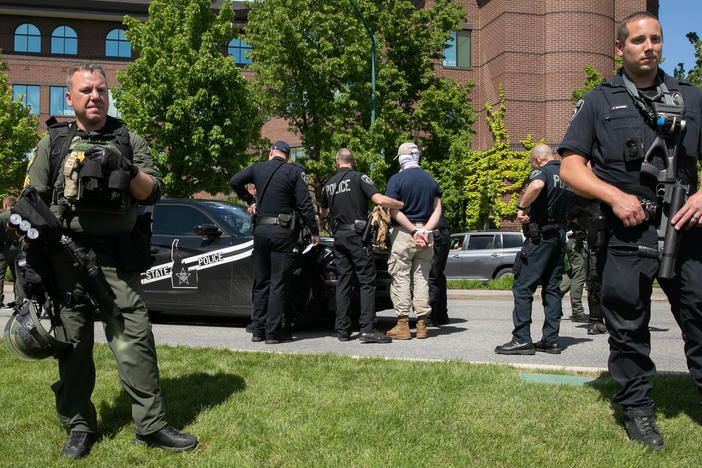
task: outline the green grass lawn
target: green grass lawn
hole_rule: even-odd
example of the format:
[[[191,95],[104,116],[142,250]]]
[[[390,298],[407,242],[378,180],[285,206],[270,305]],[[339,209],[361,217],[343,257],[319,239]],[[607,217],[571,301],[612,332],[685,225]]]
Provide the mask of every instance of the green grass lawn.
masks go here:
[[[98,412],[101,437],[88,458],[73,463],[60,459],[59,452],[66,435],[56,421],[50,385],[58,376],[54,360],[27,363],[14,359],[2,345],[0,349],[1,380],[0,385],[0,466],[91,466],[338,467],[572,467],[700,466],[702,438],[700,398],[687,375],[659,376],[654,380],[658,423],[666,439],[666,450],[657,453],[628,440],[610,401],[616,386],[603,375],[594,385],[577,386],[528,383],[518,376],[523,370],[497,365],[479,365],[456,361],[428,362],[352,358],[347,356],[274,354],[180,347],[159,347],[159,359],[168,420],[176,427],[197,435],[202,443],[192,452],[175,454],[135,445],[128,397],[120,390],[110,351],[102,344],[95,349],[98,381],[93,400]]]

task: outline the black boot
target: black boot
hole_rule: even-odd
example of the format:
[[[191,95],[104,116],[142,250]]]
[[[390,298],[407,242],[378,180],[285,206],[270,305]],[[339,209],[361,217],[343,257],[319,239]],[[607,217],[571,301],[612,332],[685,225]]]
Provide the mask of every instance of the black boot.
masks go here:
[[[146,445],[150,447],[158,447],[166,450],[183,451],[192,449],[197,445],[198,441],[195,436],[188,434],[181,433],[170,425],[166,425],[165,427],[153,433],[146,435],[136,434],[135,443]]]
[[[80,431],[71,431],[68,439],[62,448],[61,455],[72,460],[74,460],[82,458],[89,454],[90,450],[96,439],[95,433]]]
[[[664,441],[654,421],[653,416],[640,416],[642,417],[626,418],[625,417],[624,424],[630,439],[643,443],[655,450],[662,450],[664,447]]]

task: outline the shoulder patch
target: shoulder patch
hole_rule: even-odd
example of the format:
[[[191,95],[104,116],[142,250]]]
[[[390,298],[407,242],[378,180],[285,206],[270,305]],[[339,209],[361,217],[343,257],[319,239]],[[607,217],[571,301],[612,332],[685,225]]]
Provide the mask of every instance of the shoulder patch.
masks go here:
[[[373,183],[369,176],[365,174],[364,173],[361,177],[361,180],[367,184],[372,185],[373,185]]]
[[[532,179],[539,176],[542,172],[540,169],[536,169],[531,172],[530,177]]]
[[[307,183],[306,175],[304,171],[300,171],[300,176],[303,182]]]
[[[580,99],[576,104],[574,108],[573,109],[569,122],[572,122],[575,117],[577,114],[582,108],[584,104],[584,99]]]
[[[28,170],[30,169],[36,158],[37,153],[37,149],[36,147],[31,150],[31,154],[29,158],[27,169]]]

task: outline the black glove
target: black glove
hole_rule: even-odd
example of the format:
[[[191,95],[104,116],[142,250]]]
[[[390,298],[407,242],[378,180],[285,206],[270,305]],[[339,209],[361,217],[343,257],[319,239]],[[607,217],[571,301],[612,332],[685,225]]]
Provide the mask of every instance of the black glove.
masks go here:
[[[104,171],[109,172],[120,169],[123,169],[129,173],[130,180],[137,176],[138,169],[131,161],[125,158],[120,154],[107,147],[96,146],[93,147],[85,153],[85,157],[91,160],[99,160]]]

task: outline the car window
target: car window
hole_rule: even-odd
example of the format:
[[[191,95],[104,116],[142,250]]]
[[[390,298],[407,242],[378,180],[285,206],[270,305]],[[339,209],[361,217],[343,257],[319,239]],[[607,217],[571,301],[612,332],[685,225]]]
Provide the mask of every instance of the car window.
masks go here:
[[[198,235],[194,230],[195,226],[205,224],[216,224],[208,216],[196,209],[188,206],[172,205],[159,205],[154,208],[153,229],[153,235],[192,236]]]
[[[506,234],[503,233],[503,242],[504,248],[510,248],[521,247],[523,244],[523,240],[522,235],[518,233],[514,233]]]
[[[471,234],[469,238],[468,245],[468,250],[473,250],[490,249],[494,248],[494,234],[484,235]]]
[[[211,205],[211,212],[213,212],[220,222],[231,227],[230,231],[239,236],[251,236],[252,234],[251,216],[241,207],[226,204],[221,204]]]
[[[450,242],[451,242],[450,249],[451,250],[461,250],[463,246],[463,243],[465,238],[464,234],[460,236],[452,236]]]

